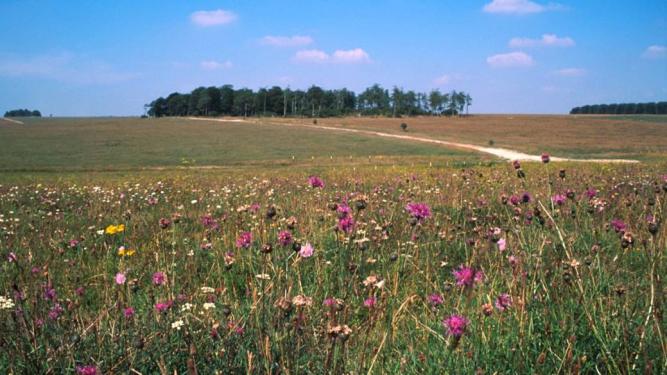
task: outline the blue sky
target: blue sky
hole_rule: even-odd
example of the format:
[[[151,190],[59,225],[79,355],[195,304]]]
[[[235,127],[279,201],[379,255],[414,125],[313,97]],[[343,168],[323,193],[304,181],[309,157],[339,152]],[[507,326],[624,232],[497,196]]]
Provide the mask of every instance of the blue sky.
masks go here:
[[[564,113],[578,104],[667,100],[667,0],[565,1],[494,0],[286,1],[218,1],[120,0],[108,1],[4,0],[0,1],[0,111],[25,107],[60,116],[111,115],[137,115],[143,113],[143,104],[174,91],[186,92],[198,86],[230,84],[253,88],[276,85],[303,88],[315,84],[328,88],[348,87],[358,92],[374,83],[423,91],[438,88],[444,91],[455,89],[470,92],[473,98],[472,113]]]

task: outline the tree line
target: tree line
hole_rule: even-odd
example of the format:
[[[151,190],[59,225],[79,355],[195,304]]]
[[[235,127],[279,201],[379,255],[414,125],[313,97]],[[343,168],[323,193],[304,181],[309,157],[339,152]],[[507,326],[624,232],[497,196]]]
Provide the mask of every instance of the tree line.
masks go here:
[[[402,116],[427,115],[459,115],[467,112],[473,100],[468,93],[453,91],[445,94],[436,89],[428,93],[417,92],[396,87],[390,90],[375,84],[359,94],[345,88],[329,90],[313,85],[306,90],[294,90],[277,86],[269,88],[261,88],[256,91],[246,88],[236,89],[231,85],[224,85],[220,87],[199,87],[186,94],[175,92],[165,97],[158,98],[145,106],[148,115],[153,117],[174,116],[276,116],[327,117],[351,115],[380,115],[397,117]]]
[[[631,103],[609,104],[605,104],[587,105],[579,107],[575,107],[571,109],[570,114],[667,114],[667,102],[650,102],[648,103]]]
[[[26,109],[15,109],[17,110],[13,110],[7,111],[5,112],[4,117],[41,117],[41,112],[37,110],[33,110],[33,111]]]

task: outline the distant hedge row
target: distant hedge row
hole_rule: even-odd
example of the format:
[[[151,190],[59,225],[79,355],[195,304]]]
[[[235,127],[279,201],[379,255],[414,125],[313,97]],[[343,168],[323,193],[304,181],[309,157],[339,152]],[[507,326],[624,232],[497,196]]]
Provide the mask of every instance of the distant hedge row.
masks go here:
[[[15,109],[17,110],[12,110],[5,112],[4,117],[41,117],[41,115],[40,111],[36,110],[31,111],[27,109]]]
[[[667,114],[667,102],[661,102],[637,103],[606,104],[586,105],[584,106],[572,108],[569,114]]]

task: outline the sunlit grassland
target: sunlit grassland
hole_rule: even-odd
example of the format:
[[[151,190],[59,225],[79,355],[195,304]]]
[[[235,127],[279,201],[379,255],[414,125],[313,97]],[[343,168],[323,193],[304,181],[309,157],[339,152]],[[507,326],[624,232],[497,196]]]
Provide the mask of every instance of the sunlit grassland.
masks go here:
[[[368,117],[360,118],[353,117],[320,119],[317,123],[328,126],[335,126],[433,138],[447,141],[505,148],[533,154],[548,152],[557,156],[579,158],[622,158],[646,161],[666,160],[667,156],[667,116],[599,116],[585,115],[575,116],[553,115],[475,115],[468,117],[437,117],[399,118],[395,119],[383,117],[375,118]],[[266,119],[267,122],[296,122],[292,119]],[[312,119],[295,120],[304,124],[312,124]],[[407,133],[400,128],[401,123],[407,123]]]
[[[179,373],[187,371],[233,373],[458,373],[661,372],[665,370],[664,307],[665,196],[664,165],[526,164],[523,180],[509,164],[430,166],[424,161],[411,165],[304,166],[300,169],[260,166],[238,169],[121,171],[11,174],[11,181],[0,184],[0,268],[0,295],[11,297],[20,311],[0,309],[0,352],[0,370],[12,373],[71,372],[78,366],[92,365],[105,372]],[[297,242],[314,246],[314,256],[303,258],[290,246],[280,246],[277,233],[289,229]],[[483,272],[484,278],[468,287],[457,285],[453,272],[462,264]],[[449,334],[442,321],[455,313],[470,321],[459,340]],[[349,234],[337,229],[341,213],[334,207],[349,204],[356,226]],[[404,208],[410,202],[424,202],[431,208],[431,216],[416,222]],[[502,312],[492,305],[503,292],[511,297],[511,306]],[[529,203],[504,203],[505,199],[528,191],[532,197]],[[575,195],[552,208],[551,197],[571,189]],[[253,234],[249,248],[238,248],[236,242],[242,232]],[[124,223],[125,230],[116,234],[99,234],[100,229]],[[309,175],[318,174],[326,184],[322,189],[309,186]],[[152,279],[155,272],[165,272],[167,282],[156,286]],[[610,224],[615,218],[626,224],[625,237]],[[120,246],[137,251],[134,256],[119,256]],[[157,312],[156,303],[174,302],[165,312]],[[335,333],[335,326],[349,326],[350,334]],[[119,286],[114,278],[120,271],[128,280]],[[326,298],[342,299],[333,306],[324,306]],[[495,241],[500,237],[507,242],[503,252]],[[596,188],[596,198],[585,195],[589,188]],[[135,309],[132,318],[124,315],[127,307]],[[651,222],[660,223],[656,232],[649,231]],[[442,296],[442,303],[432,303],[432,295]],[[63,311],[51,316],[57,304]],[[171,221],[163,229],[160,219]],[[56,297],[46,297],[52,288]]]
[[[0,170],[11,171],[120,170],[183,166],[233,166],[262,165],[266,166],[314,164],[319,165],[339,165],[349,162],[350,157],[357,159],[365,157],[399,157],[403,156],[445,158],[451,156],[475,159],[477,155],[430,145],[360,135],[332,133],[319,130],[247,123],[228,122],[224,123],[196,121],[183,119],[94,118],[25,119],[25,125],[18,125],[0,121]]]

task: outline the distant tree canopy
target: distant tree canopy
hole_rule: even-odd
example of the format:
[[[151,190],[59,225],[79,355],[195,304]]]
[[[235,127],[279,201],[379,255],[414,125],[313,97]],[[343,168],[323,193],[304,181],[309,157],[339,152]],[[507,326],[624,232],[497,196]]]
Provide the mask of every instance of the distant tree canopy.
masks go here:
[[[27,109],[15,109],[17,110],[13,110],[7,111],[5,112],[4,117],[41,117],[41,115],[40,111],[36,110],[31,111]]]
[[[605,104],[587,105],[571,109],[570,114],[667,114],[667,102],[651,102],[649,103],[632,103],[610,104]]]
[[[457,115],[468,112],[468,107],[473,103],[469,93],[453,91],[449,93],[442,93],[438,90],[434,90],[429,93],[421,93],[396,87],[390,91],[376,84],[358,94],[347,89],[326,90],[317,86],[312,86],[305,91],[275,86],[254,91],[248,88],[234,89],[232,85],[226,85],[219,87],[198,87],[188,94],[172,93],[165,98],[160,97],[145,106],[149,115],[154,117],[173,116],[272,116],[326,117],[350,115],[381,115],[394,117],[420,115]]]

